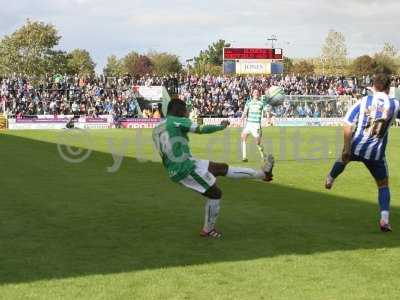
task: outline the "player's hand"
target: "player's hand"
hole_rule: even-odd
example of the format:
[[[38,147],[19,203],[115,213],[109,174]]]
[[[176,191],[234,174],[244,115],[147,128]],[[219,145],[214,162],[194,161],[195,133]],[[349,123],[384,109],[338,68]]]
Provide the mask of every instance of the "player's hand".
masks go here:
[[[222,121],[221,121],[220,125],[225,127],[225,128],[229,126],[230,125],[230,121],[228,120],[224,120]]]

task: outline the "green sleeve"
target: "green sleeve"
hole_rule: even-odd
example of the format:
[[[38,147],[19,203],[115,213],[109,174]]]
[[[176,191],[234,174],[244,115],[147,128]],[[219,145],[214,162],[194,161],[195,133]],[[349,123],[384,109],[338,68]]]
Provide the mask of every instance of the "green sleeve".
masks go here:
[[[189,118],[171,117],[169,118],[172,119],[175,126],[176,127],[178,127],[182,129],[182,131],[187,132],[189,132],[190,131],[193,124],[191,120]]]
[[[270,100],[269,96],[265,95],[262,96],[262,101],[264,104],[265,105],[269,103],[270,101]]]
[[[223,130],[226,128],[225,126],[221,125],[202,125],[197,127],[195,133],[202,134],[208,134]]]

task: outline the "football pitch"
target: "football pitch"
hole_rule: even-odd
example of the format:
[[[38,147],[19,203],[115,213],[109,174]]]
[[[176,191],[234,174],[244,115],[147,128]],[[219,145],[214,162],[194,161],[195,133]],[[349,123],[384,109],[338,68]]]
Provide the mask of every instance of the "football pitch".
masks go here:
[[[394,231],[386,234],[379,232],[376,185],[364,165],[351,163],[330,192],[324,190],[323,183],[342,141],[340,128],[268,128],[264,130],[264,144],[277,158],[273,183],[250,180],[217,179],[224,194],[218,228],[225,234],[222,240],[211,240],[198,237],[203,220],[203,199],[193,192],[169,181],[157,155],[153,153],[151,130],[29,131],[0,131],[0,299],[306,299],[400,299],[400,261],[400,129],[391,130],[387,155],[391,179],[392,203],[391,221]],[[190,135],[193,156],[243,166],[238,156],[240,130],[232,129],[212,135]],[[256,167],[260,165],[255,148],[249,147],[249,166]],[[61,143],[75,147],[56,146]]]

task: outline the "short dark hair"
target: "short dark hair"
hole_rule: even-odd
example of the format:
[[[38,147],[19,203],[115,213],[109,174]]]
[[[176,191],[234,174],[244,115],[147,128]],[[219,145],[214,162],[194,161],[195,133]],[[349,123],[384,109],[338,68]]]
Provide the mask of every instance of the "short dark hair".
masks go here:
[[[387,91],[390,90],[391,83],[391,79],[389,75],[382,73],[378,73],[374,75],[373,84],[376,91],[381,92]]]
[[[172,99],[168,104],[167,111],[168,116],[169,115],[181,117],[185,116],[186,112],[186,104],[184,101],[176,99]]]
[[[255,86],[252,86],[251,90],[251,94],[253,94],[256,89],[259,93],[261,93],[260,88],[258,85],[253,85]]]

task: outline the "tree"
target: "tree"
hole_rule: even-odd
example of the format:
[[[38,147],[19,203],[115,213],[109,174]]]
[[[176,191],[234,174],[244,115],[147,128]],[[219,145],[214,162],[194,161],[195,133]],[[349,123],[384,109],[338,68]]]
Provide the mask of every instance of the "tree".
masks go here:
[[[387,42],[384,45],[383,49],[381,53],[382,55],[394,58],[397,56],[398,52],[398,51],[395,47],[395,46]]]
[[[230,44],[225,42],[225,40],[221,39],[208,46],[208,50],[201,50],[198,56],[194,58],[194,69],[201,71],[199,74],[207,74],[206,69],[214,69],[210,66],[217,66],[221,67],[223,63],[223,47],[230,47]]]
[[[77,74],[80,76],[92,76],[95,72],[95,68],[96,64],[93,61],[88,51],[83,49],[75,49],[68,53],[68,70],[70,74]]]
[[[218,66],[206,63],[201,64],[195,65],[191,71],[192,73],[200,75],[213,75],[215,76],[222,75],[223,70],[222,66]]]
[[[312,63],[308,62],[305,60],[301,60],[293,65],[292,70],[293,73],[301,75],[313,75],[314,73],[315,67]]]
[[[112,55],[107,58],[107,62],[106,66],[103,70],[104,75],[110,77],[119,77],[124,75],[125,73],[125,71],[123,61],[122,59],[118,59],[115,55]]]
[[[372,57],[365,55],[359,57],[354,60],[350,66],[349,70],[351,75],[361,76],[366,75],[372,75],[376,73],[385,73],[390,75],[395,74],[398,68],[396,61],[393,57],[384,54],[384,52],[379,52]]]
[[[46,68],[50,74],[62,74],[71,73],[69,72],[68,61],[69,55],[65,52],[60,50],[54,51],[52,50],[50,55],[47,61],[47,66]]]
[[[221,39],[208,46],[208,50],[206,50],[206,54],[208,58],[208,63],[213,64],[211,65],[221,66],[223,63],[223,51],[224,47],[230,47],[230,44],[225,42],[225,40]]]
[[[385,73],[390,75],[392,74],[396,74],[398,67],[394,58],[381,53],[377,53],[374,57],[375,65],[375,73]]]
[[[330,30],[328,34],[322,47],[322,53],[321,58],[324,63],[324,67],[327,73],[331,75],[342,73],[347,64],[347,49],[345,40],[345,36],[341,33],[333,30]]]
[[[153,72],[153,65],[150,59],[145,55],[140,55],[137,61],[136,68],[136,75],[141,76],[149,74]]]
[[[146,56],[133,51],[132,51],[126,55],[123,59],[123,65],[126,72],[133,76],[141,76],[152,73],[152,63],[150,59]]]
[[[171,54],[164,52],[159,53],[157,52],[150,52],[147,56],[149,57],[153,65],[153,69],[156,74],[164,74],[179,73],[182,69],[182,65],[179,60],[179,57],[173,54]]]
[[[399,73],[400,69],[400,57],[398,57],[398,51],[395,47],[395,46],[387,42],[386,42],[381,52],[375,54],[374,58],[376,62],[377,66],[377,71],[382,72],[389,74],[394,74]]]
[[[361,76],[366,75],[372,75],[375,73],[377,65],[375,60],[371,57],[368,55],[364,55],[355,59],[350,66],[349,69],[351,75]]]
[[[122,61],[123,67],[125,72],[131,74],[131,75],[135,75],[136,69],[136,64],[139,57],[139,55],[137,52],[133,51],[132,51],[127,54],[127,55],[123,57]]]
[[[53,25],[40,22],[27,20],[27,22],[20,28],[10,35],[6,35],[0,42],[0,65],[2,70],[7,73],[21,73],[30,76],[41,76],[52,70],[48,69],[53,65],[48,61],[60,58],[60,53],[53,50],[53,49],[58,43],[61,37],[58,34],[56,29]],[[54,59],[54,55],[58,56]]]
[[[284,57],[283,62],[284,69],[284,73],[286,73],[287,74],[292,73],[293,65],[293,60],[287,57]]]

